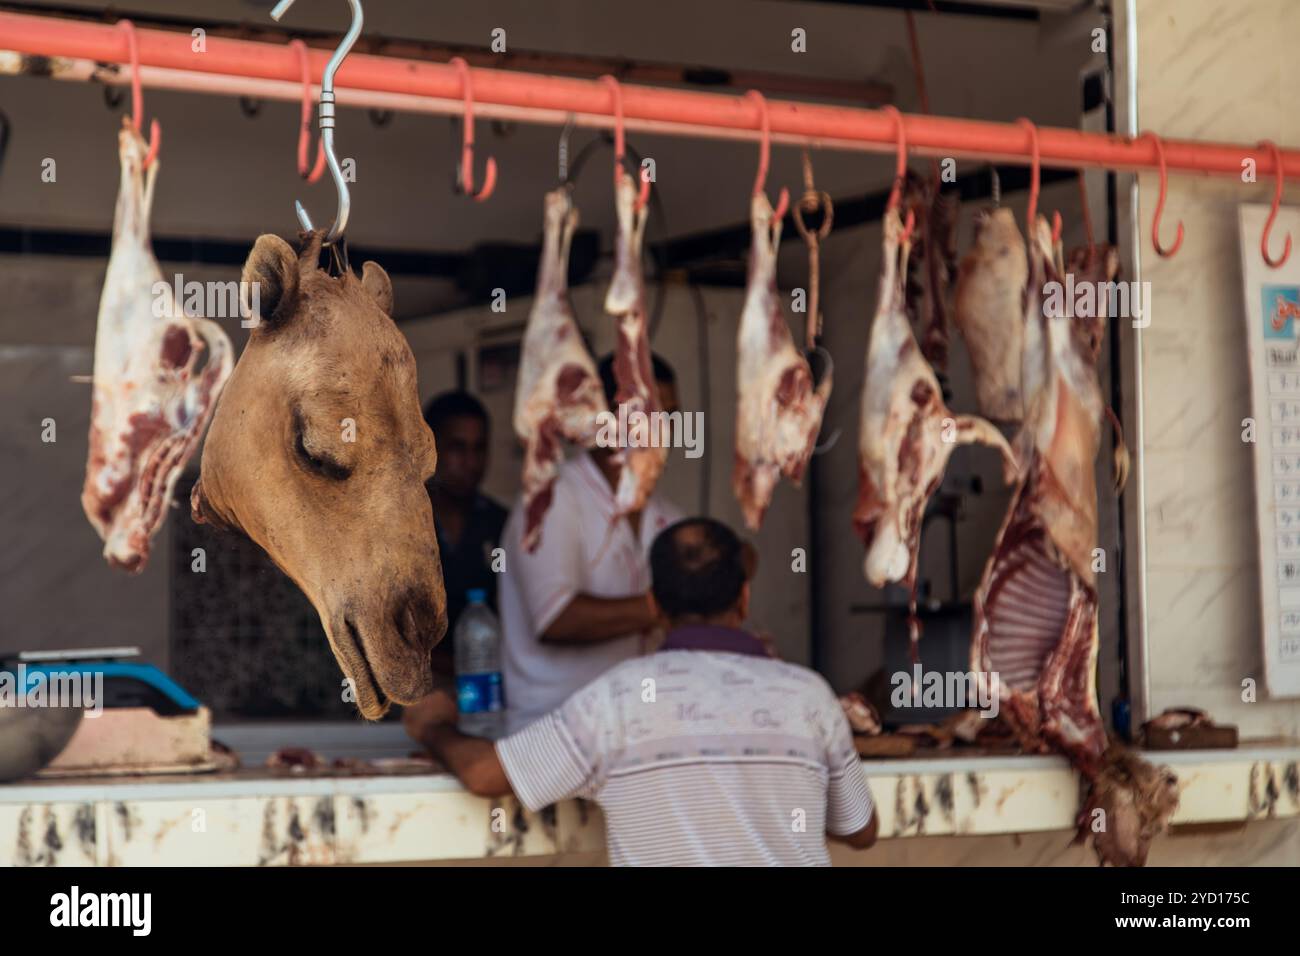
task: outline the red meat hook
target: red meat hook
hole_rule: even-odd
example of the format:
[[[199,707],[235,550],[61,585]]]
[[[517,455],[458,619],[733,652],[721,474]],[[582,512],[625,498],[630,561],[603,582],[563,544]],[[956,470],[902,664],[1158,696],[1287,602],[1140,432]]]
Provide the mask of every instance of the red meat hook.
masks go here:
[[[890,115],[894,120],[897,136],[896,174],[886,208],[889,212],[898,210],[901,204],[903,186],[907,171],[908,158],[906,137],[902,114],[895,106],[887,104],[881,107],[881,111]],[[902,239],[903,244],[910,241],[915,225],[915,211],[909,208]]]
[[[448,62],[457,69],[461,81],[464,101],[462,156],[459,171],[459,179],[461,191],[475,201],[484,201],[492,195],[497,181],[497,168],[495,159],[491,157],[487,158],[483,187],[475,194],[473,173],[474,133],[473,102],[472,85],[468,63],[462,57],[454,57]]]
[[[1015,121],[1028,132],[1030,139],[1030,187],[1027,212],[1026,229],[1026,242],[1032,245],[1034,241],[1041,176],[1039,139],[1036,125],[1029,118],[1021,117]]]
[[[118,21],[117,27],[126,34],[128,49],[128,59],[131,70],[132,108],[131,125],[138,134],[141,130],[143,103],[138,46],[134,25],[128,18]],[[159,150],[161,137],[159,121],[155,118],[151,120],[149,146],[141,168],[146,170],[155,160]]]
[[[313,108],[309,68],[308,51],[305,43],[299,39],[292,39],[289,46],[297,52],[300,60],[302,88],[301,123],[298,142],[297,163],[299,175],[309,183],[317,183],[323,174],[326,164],[323,140],[319,140],[315,165],[310,168],[308,159],[311,134],[311,124]]]
[[[617,187],[625,167],[625,137],[623,104],[621,84],[613,75],[605,74],[600,77],[600,81],[610,89],[613,102],[615,147],[614,180]],[[637,175],[640,181],[638,196],[633,210],[639,212],[644,209],[648,201],[650,189],[650,182],[646,170],[638,170]]]
[[[1276,176],[1274,196],[1269,216],[1265,224],[1261,239],[1261,251],[1264,260],[1269,267],[1275,269],[1279,268],[1288,260],[1292,247],[1292,239],[1290,233],[1286,235],[1284,248],[1280,257],[1274,261],[1268,249],[1272,227],[1279,211],[1283,192],[1284,180],[1283,166],[1279,148],[1272,140],[1262,140],[1258,145],[1271,151],[1274,161]]]
[[[1150,139],[1155,148],[1159,169],[1159,191],[1152,226],[1152,242],[1156,252],[1162,257],[1167,258],[1172,257],[1181,247],[1184,237],[1184,226],[1181,220],[1177,224],[1175,239],[1172,247],[1166,249],[1162,244],[1159,236],[1160,226],[1167,196],[1167,170],[1162,139],[1154,132],[1146,132],[1141,138]]]
[[[759,111],[761,136],[760,143],[760,158],[753,193],[756,196],[765,192],[770,160],[770,121],[765,97],[758,90],[748,90],[745,98],[754,101]],[[788,189],[782,188],[774,213],[774,221],[778,222],[783,219],[788,209],[789,201]]]

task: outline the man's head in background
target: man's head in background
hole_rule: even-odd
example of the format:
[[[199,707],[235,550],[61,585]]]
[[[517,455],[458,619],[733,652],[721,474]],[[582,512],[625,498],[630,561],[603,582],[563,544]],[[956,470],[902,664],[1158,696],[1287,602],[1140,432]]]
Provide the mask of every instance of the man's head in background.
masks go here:
[[[475,495],[485,476],[488,458],[489,419],[486,409],[477,398],[465,391],[448,391],[433,397],[425,406],[424,417],[434,434],[438,459],[432,485],[451,499],[468,499]]]
[[[706,516],[684,519],[666,528],[655,538],[650,553],[653,598],[672,626],[703,623],[739,628],[748,614],[749,591],[742,543],[726,525]]]
[[[658,354],[651,352],[651,361],[653,374],[657,387],[660,406],[666,412],[679,411],[679,405],[676,384],[676,375],[671,365]],[[616,402],[617,386],[614,370],[614,353],[608,353],[598,362],[598,370],[609,408],[617,414]]]

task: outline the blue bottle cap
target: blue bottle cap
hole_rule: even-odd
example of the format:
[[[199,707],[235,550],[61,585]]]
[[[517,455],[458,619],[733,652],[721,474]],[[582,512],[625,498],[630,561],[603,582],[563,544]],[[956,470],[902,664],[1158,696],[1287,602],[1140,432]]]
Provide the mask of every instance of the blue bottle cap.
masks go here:
[[[467,590],[467,599],[470,604],[485,604],[487,599],[487,591],[484,589],[476,589]]]

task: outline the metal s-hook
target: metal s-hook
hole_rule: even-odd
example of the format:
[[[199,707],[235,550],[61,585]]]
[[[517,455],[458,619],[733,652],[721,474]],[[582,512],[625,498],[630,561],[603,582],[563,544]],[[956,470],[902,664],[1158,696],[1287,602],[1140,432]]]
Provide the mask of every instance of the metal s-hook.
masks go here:
[[[492,156],[486,160],[484,182],[479,192],[474,192],[474,119],[472,85],[468,63],[461,57],[457,56],[450,59],[449,64],[455,67],[460,78],[464,101],[464,112],[462,126],[462,143],[461,160],[458,172],[458,180],[461,192],[475,201],[484,201],[493,194],[497,179],[497,164]]]
[[[897,149],[895,178],[886,207],[887,212],[900,209],[903,188],[907,173],[908,156],[906,136],[902,114],[895,106],[887,104],[879,108],[893,118],[896,131],[896,145]],[[910,242],[915,226],[915,209],[909,209],[902,238],[904,244]]]
[[[1162,244],[1159,235],[1163,212],[1167,197],[1168,177],[1162,139],[1152,131],[1141,134],[1140,139],[1150,139],[1156,152],[1159,171],[1159,190],[1152,225],[1152,243],[1157,254],[1163,258],[1170,258],[1180,249],[1184,238],[1184,226],[1181,220],[1177,224],[1174,244],[1166,249]]]
[[[307,182],[313,184],[319,181],[325,169],[325,154],[322,140],[318,140],[316,161],[314,167],[309,166],[312,103],[308,51],[305,43],[299,39],[292,39],[289,46],[299,54],[302,82],[301,123],[298,142],[297,160],[298,174]]]
[[[571,186],[569,179],[569,151],[571,134],[576,122],[575,114],[568,113],[565,124],[562,129],[557,149],[557,159],[558,179],[560,186]]]
[[[796,229],[807,244],[809,251],[809,293],[808,312],[805,341],[806,348],[811,350],[816,347],[821,333],[821,312],[819,303],[820,243],[830,233],[834,211],[833,202],[828,192],[816,190],[809,149],[805,146],[802,152],[803,177],[805,190],[801,199],[794,203],[791,210]],[[814,214],[820,211],[822,215],[821,223],[816,230],[810,230],[805,222],[804,213]]]
[[[136,133],[141,133],[143,103],[138,46],[134,25],[128,18],[117,22],[117,28],[125,33],[128,47],[128,60],[131,72],[132,106],[131,124]],[[148,169],[157,157],[160,147],[161,135],[159,122],[156,118],[151,120],[150,131],[150,139],[147,152],[142,164],[142,169]]]
[[[600,82],[610,89],[613,103],[615,151],[614,166],[614,179],[616,186],[624,169],[625,145],[624,116],[621,84],[613,75],[605,74],[599,78]],[[650,189],[650,181],[644,170],[638,169],[637,174],[640,184],[634,211],[639,212],[644,209],[648,201]]]
[[[334,84],[335,74],[359,37],[363,26],[363,12],[360,0],[348,0],[352,13],[352,20],[348,30],[328,62],[322,75],[319,108],[319,125],[321,140],[338,196],[337,215],[324,240],[324,244],[334,244],[343,238],[350,212],[350,193],[335,152],[334,142],[335,128],[335,103]],[[310,217],[300,201],[295,201],[295,207],[299,221],[305,230],[312,231],[314,227]],[[271,12],[271,17],[278,22],[296,0],[280,0]]]
[[[770,161],[770,122],[766,100],[762,93],[756,90],[748,90],[745,98],[754,101],[759,110],[759,123],[761,132],[760,147],[760,160],[753,190],[755,196],[765,193],[766,183]],[[772,221],[779,222],[785,216],[789,203],[789,189],[782,187]]]
[[[1030,137],[1030,153],[1031,165],[1030,188],[1027,211],[1026,230],[1026,241],[1031,244],[1034,242],[1036,217],[1041,180],[1040,153],[1037,127],[1032,121],[1024,117],[1020,117],[1015,121],[1026,130]]]
[[[1280,268],[1289,258],[1292,248],[1292,238],[1289,232],[1286,236],[1284,248],[1280,257],[1276,260],[1271,256],[1268,248],[1272,228],[1279,211],[1283,193],[1284,175],[1282,160],[1278,146],[1272,140],[1262,140],[1257,146],[1269,149],[1273,157],[1275,168],[1275,188],[1272,206],[1261,237],[1261,253],[1266,264],[1273,269]]]

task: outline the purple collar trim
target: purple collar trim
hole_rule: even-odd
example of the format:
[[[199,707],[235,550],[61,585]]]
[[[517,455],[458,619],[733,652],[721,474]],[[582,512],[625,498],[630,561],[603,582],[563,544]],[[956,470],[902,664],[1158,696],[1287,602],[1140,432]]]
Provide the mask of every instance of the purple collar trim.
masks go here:
[[[743,630],[713,625],[690,625],[676,628],[669,632],[660,651],[681,650],[712,651],[744,654],[763,657],[770,656],[764,644],[751,634]]]

